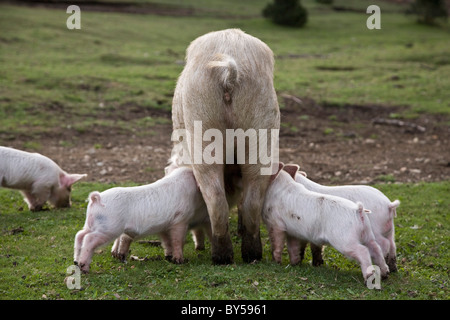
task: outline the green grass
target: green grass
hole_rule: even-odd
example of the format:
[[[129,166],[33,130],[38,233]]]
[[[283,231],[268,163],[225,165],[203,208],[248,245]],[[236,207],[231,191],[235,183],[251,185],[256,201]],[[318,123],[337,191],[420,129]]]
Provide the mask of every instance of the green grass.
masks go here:
[[[435,299],[444,300],[450,298],[448,287],[448,269],[449,253],[446,245],[449,240],[449,201],[450,182],[425,184],[400,184],[376,185],[392,199],[399,198],[402,202],[395,221],[399,271],[381,283],[382,290],[370,290],[364,286],[360,268],[356,263],[348,260],[330,246],[326,248],[324,254],[325,265],[317,268],[311,266],[309,251],[303,264],[296,266],[289,266],[286,248],[283,257],[283,264],[279,265],[271,261],[270,247],[266,230],[262,227],[263,260],[256,264],[244,264],[240,257],[240,240],[236,233],[237,223],[236,211],[232,213],[230,221],[236,263],[225,266],[215,266],[211,265],[209,241],[205,252],[196,252],[189,234],[185,248],[186,265],[175,265],[163,260],[163,249],[142,243],[132,243],[131,254],[148,261],[129,261],[124,264],[112,258],[109,253],[111,244],[94,255],[90,274],[81,276],[81,290],[69,290],[64,283],[67,269],[72,263],[74,237],[84,224],[87,194],[94,190],[103,190],[113,186],[90,183],[82,183],[75,185],[73,193],[73,208],[64,210],[54,210],[35,213],[29,212],[19,193],[11,190],[0,189],[0,293],[1,299],[226,299],[270,299],[279,300],[302,299]]]

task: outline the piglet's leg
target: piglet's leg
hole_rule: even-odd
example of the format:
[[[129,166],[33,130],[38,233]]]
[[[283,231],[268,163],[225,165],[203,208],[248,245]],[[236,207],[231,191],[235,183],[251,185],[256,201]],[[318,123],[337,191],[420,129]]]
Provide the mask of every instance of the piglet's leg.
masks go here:
[[[111,255],[114,257],[119,259],[118,254],[120,243],[120,236],[119,238],[115,238],[117,239],[115,240],[111,250]]]
[[[187,224],[185,223],[180,223],[171,227],[169,232],[171,244],[173,252],[172,260],[171,261],[176,264],[180,264],[184,262],[183,253],[183,248],[186,235],[187,231]]]
[[[323,247],[321,246],[316,245],[312,243],[310,244],[312,256],[312,265],[314,266],[318,266],[323,265],[324,262],[322,256]]]
[[[24,199],[27,204],[28,204],[29,210],[34,212],[42,210],[44,205],[50,194],[49,189],[46,193],[45,190],[44,190],[37,193],[34,190],[33,192],[27,191],[23,191],[22,194],[24,195]]]
[[[164,250],[165,259],[169,261],[171,261],[173,256],[173,250],[169,232],[163,232],[159,234],[162,244],[162,246]]]
[[[363,245],[358,243],[358,244],[353,245],[346,248],[339,248],[339,244],[338,246],[332,244],[335,248],[346,256],[357,261],[360,265],[363,276],[365,281],[373,274],[369,272],[369,267],[372,266],[372,261],[371,261],[369,249]]]
[[[83,240],[86,234],[87,234],[92,231],[86,229],[82,229],[77,233],[75,237],[74,250],[74,264],[78,264],[78,262],[82,246]]]
[[[93,232],[85,235],[83,241],[79,259],[78,264],[80,268],[83,273],[89,273],[89,268],[92,258],[94,251],[96,248],[109,242],[115,238],[98,232]]]
[[[195,250],[205,250],[205,235],[203,229],[199,228],[196,228],[191,231],[195,245]]]
[[[380,268],[381,276],[382,280],[387,278],[389,273],[389,269],[385,261],[380,247],[376,241],[372,240],[367,243],[367,246],[369,250],[370,254],[373,259],[374,263]]]
[[[118,259],[123,262],[125,261],[129,251],[129,248],[133,240],[134,239],[125,234],[123,234],[118,238],[116,239],[111,252],[112,256]]]
[[[390,243],[390,246],[388,255],[386,260],[390,272],[396,272],[398,271],[397,267],[396,254],[396,245],[395,243],[393,234],[392,234],[389,239]]]
[[[272,252],[272,259],[278,263],[281,263],[282,256],[282,252],[284,247],[285,236],[285,232],[282,230],[275,227],[269,227],[269,237],[271,242]]]
[[[205,238],[205,234],[210,241],[211,241],[212,237],[211,224],[209,221],[202,224],[197,228],[193,230],[192,231],[193,238],[195,245],[195,249],[198,250],[204,250],[205,248],[205,242],[204,244]]]
[[[292,265],[296,265],[302,262],[303,256],[299,253],[301,253],[301,249],[302,241],[291,236],[287,235],[287,248],[290,259],[290,264]]]
[[[299,252],[300,262],[302,262],[304,258],[306,248],[308,244],[308,242],[303,240],[299,240]],[[289,249],[288,250],[289,252]]]

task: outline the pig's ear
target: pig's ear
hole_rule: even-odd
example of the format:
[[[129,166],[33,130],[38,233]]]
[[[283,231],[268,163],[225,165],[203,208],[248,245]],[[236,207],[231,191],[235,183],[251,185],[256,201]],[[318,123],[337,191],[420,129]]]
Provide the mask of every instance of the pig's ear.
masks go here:
[[[307,173],[303,171],[298,171],[298,173],[305,177],[307,177]]]
[[[283,162],[279,162],[278,164],[278,168],[276,172],[275,173],[271,175],[270,179],[270,183],[271,182],[278,176],[279,172],[283,169],[284,165],[284,163]]]
[[[295,164],[287,164],[283,167],[283,171],[284,170],[289,173],[294,180],[295,180],[295,176],[298,171],[299,171],[300,167],[299,165]]]
[[[75,183],[82,178],[87,176],[87,174],[69,174],[61,173],[59,179],[60,177],[60,185],[63,187],[69,187]]]

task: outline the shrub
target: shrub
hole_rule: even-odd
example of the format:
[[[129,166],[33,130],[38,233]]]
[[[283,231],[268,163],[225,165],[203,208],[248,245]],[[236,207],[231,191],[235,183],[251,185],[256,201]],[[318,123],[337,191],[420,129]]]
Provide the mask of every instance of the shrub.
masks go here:
[[[330,4],[330,6],[333,2],[333,0],[316,0],[316,2],[323,4]]]
[[[425,24],[432,25],[436,24],[436,19],[441,18],[447,21],[448,14],[446,5],[445,0],[415,0],[411,5],[411,12],[418,15],[418,21]]]
[[[274,2],[267,5],[263,10],[263,16],[272,20],[276,24],[294,27],[300,27],[304,26],[307,21],[307,11],[299,2],[299,0],[274,0]]]

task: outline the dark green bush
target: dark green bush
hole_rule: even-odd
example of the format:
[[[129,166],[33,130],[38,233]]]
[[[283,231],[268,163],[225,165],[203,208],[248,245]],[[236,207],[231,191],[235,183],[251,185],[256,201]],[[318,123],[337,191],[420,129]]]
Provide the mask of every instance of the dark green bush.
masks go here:
[[[411,5],[411,12],[418,15],[418,21],[425,24],[432,25],[436,24],[436,19],[440,19],[447,20],[448,14],[446,5],[445,0],[415,0]]]
[[[307,11],[299,2],[299,0],[274,0],[274,2],[267,5],[263,10],[263,16],[272,20],[276,24],[294,27],[300,27],[304,26],[307,21]]]
[[[316,0],[316,2],[323,4],[330,4],[330,6],[333,2],[333,0]]]

